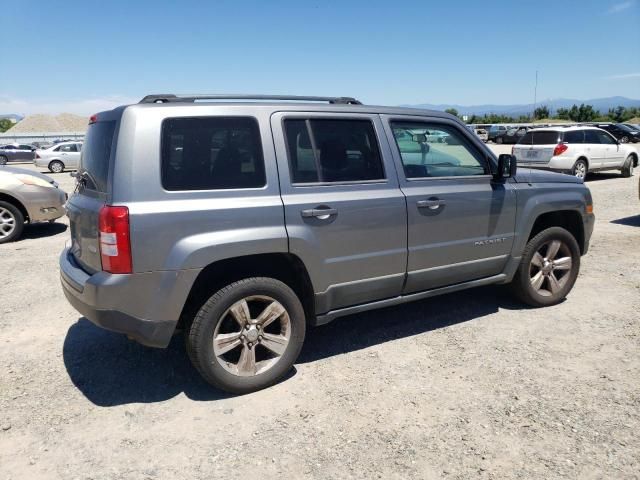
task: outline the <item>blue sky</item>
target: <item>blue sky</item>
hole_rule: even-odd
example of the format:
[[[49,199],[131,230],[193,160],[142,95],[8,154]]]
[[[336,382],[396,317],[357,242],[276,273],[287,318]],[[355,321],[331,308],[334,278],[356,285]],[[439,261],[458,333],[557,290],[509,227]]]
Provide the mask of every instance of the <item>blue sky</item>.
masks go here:
[[[561,97],[584,99],[619,95],[640,99],[640,0],[427,1],[272,1],[178,2],[102,0],[67,1],[3,0],[2,5],[2,28],[4,40],[0,53],[4,60],[0,80],[0,113],[21,113],[70,111],[83,114],[141,98],[144,94],[173,92],[267,93],[356,96],[367,103],[386,104],[438,103],[475,104],[532,103],[535,71],[539,70],[538,100]]]

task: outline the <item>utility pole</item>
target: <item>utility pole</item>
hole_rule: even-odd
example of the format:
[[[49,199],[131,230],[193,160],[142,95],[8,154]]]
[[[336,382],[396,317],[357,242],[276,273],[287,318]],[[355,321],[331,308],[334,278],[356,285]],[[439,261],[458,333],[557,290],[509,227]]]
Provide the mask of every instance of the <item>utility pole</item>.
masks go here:
[[[536,70],[535,74],[535,78],[534,97],[533,112],[532,116],[532,120],[534,123],[536,119],[535,116],[536,106],[537,100],[537,96],[538,76],[538,70]]]

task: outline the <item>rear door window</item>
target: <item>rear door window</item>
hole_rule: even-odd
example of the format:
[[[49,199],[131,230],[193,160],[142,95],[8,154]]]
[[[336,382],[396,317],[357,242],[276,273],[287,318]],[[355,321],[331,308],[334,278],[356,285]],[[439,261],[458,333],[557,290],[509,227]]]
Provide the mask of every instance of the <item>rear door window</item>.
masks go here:
[[[161,174],[163,187],[169,191],[190,190],[242,189],[264,187],[266,183],[264,163],[258,122],[253,117],[198,117],[196,118],[169,118],[164,121],[162,127],[162,157]]]
[[[372,181],[384,179],[384,171],[373,124],[368,120],[300,119],[289,119],[284,122],[291,176],[293,184]]]
[[[590,144],[600,144],[600,140],[597,134],[597,130],[585,130],[585,142],[583,143]]]
[[[85,182],[86,188],[102,192],[107,192],[107,185],[110,159],[114,141],[115,121],[100,121],[89,125],[85,138],[83,150],[80,163],[79,174]]]
[[[564,133],[563,140],[564,142],[572,144],[583,144],[585,136],[584,134],[584,130],[576,130],[572,131],[568,131]]]

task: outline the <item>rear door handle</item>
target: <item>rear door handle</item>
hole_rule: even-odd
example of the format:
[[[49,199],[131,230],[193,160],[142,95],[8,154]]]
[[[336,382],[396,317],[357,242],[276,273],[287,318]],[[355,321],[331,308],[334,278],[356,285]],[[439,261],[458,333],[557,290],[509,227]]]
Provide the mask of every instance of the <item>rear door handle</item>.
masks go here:
[[[441,206],[445,205],[446,201],[439,199],[429,199],[427,200],[423,200],[417,201],[417,204],[418,208],[428,208],[432,210],[436,210],[437,209]]]
[[[337,209],[331,208],[316,208],[314,209],[310,209],[302,210],[301,213],[302,217],[307,218],[315,217],[316,218],[324,219],[328,218],[333,215],[337,215],[338,212]]]

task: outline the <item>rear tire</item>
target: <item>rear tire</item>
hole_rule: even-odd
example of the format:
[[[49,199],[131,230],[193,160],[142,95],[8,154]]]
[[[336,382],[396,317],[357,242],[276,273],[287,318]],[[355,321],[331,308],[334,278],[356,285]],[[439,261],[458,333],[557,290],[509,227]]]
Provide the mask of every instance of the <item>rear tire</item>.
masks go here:
[[[13,241],[19,238],[23,232],[25,219],[21,211],[17,207],[10,203],[4,201],[0,201],[0,244]]]
[[[231,393],[242,394],[259,390],[274,384],[288,372],[299,355],[305,337],[306,323],[302,304],[294,292],[284,283],[271,278],[254,277],[235,282],[223,288],[210,297],[196,315],[186,336],[187,352],[194,366],[206,381],[216,387]]]
[[[628,178],[632,176],[633,176],[634,166],[634,159],[632,155],[629,155],[626,160],[621,171],[621,173],[624,178]]]
[[[65,167],[63,163],[60,161],[56,160],[49,162],[48,169],[53,173],[61,173],[63,172]]]
[[[620,140],[621,143],[628,143],[629,141],[629,137],[627,136],[623,136]]]
[[[528,241],[524,250],[520,264],[511,285],[514,293],[521,301],[534,307],[543,307],[557,304],[563,300],[572,289],[578,276],[580,265],[580,249],[574,236],[562,227],[552,227],[544,230]]]
[[[0,165],[6,165],[8,161],[7,157],[2,155],[1,157],[0,155]]]
[[[585,179],[588,173],[588,165],[585,159],[578,159],[574,165],[572,171],[572,175],[577,176],[575,177]]]
[[[497,144],[501,144],[503,143],[503,139],[502,137],[498,137],[495,139],[495,143]]]

